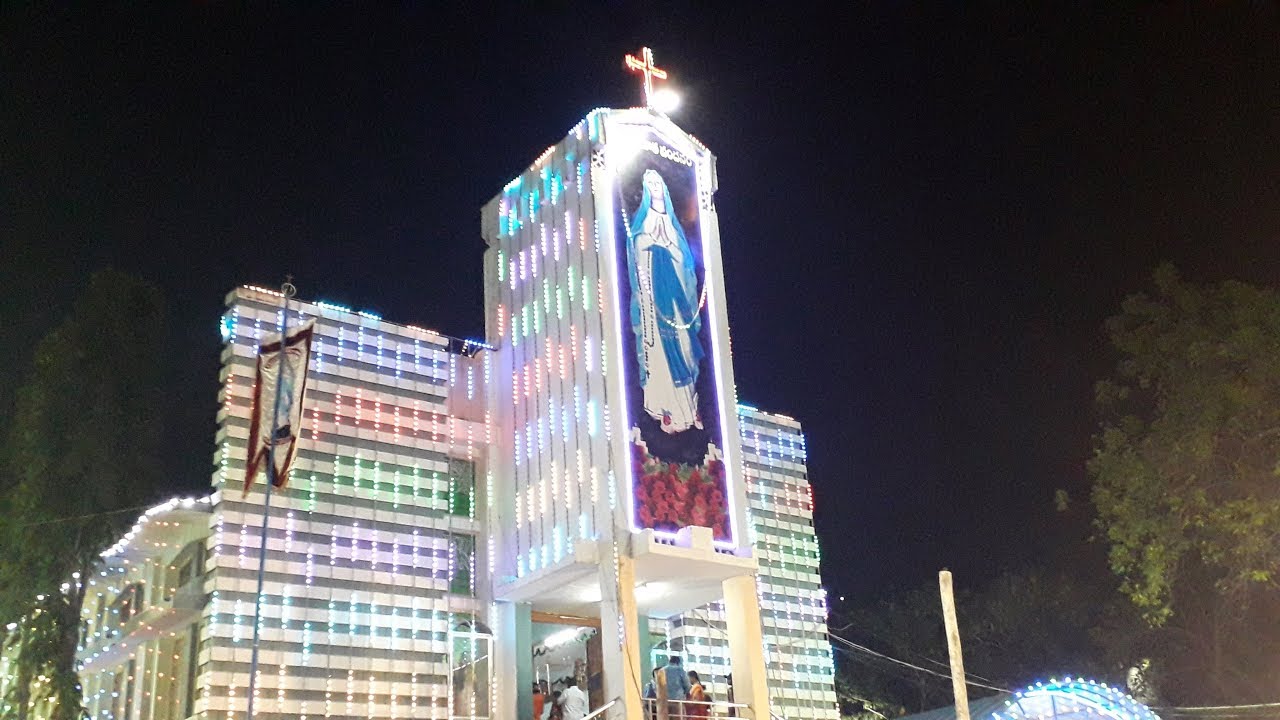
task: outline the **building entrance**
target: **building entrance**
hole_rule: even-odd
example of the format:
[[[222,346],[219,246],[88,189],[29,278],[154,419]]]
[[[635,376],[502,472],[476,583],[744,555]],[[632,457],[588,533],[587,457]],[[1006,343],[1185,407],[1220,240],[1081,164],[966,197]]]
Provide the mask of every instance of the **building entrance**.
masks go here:
[[[534,612],[532,616],[532,658],[535,681],[546,689],[547,695],[541,720],[549,717],[553,701],[567,686],[571,677],[580,689],[587,694],[590,707],[595,708],[604,703],[603,676],[600,630],[600,621],[596,619]]]

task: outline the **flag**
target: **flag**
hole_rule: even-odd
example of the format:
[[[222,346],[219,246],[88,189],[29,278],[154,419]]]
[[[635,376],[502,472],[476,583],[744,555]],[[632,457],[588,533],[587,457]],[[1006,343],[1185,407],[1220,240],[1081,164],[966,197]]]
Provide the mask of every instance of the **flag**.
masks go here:
[[[273,486],[283,489],[287,485],[288,473],[297,450],[297,442],[301,433],[303,395],[305,388],[309,356],[315,321],[312,319],[289,331],[283,344],[278,334],[267,336],[259,348],[243,493],[248,494],[259,470],[273,451],[275,470]],[[276,405],[278,380],[284,382],[279,394],[278,411]],[[276,424],[272,429],[273,416]]]

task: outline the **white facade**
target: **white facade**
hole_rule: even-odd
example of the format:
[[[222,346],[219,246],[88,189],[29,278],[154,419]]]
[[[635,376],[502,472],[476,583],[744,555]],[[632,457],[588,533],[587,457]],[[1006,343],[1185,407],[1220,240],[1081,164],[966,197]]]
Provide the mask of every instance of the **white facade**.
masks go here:
[[[255,717],[447,718],[453,695],[449,689],[450,634],[473,625],[481,606],[475,597],[479,572],[476,477],[482,474],[486,427],[469,411],[483,391],[485,363],[450,351],[450,340],[427,330],[383,322],[375,316],[321,303],[293,303],[289,324],[317,317],[305,397],[302,439],[288,488],[273,495],[262,611],[260,672]],[[280,297],[267,291],[241,287],[229,295],[222,323],[225,342],[213,506],[208,541],[207,592],[200,669],[202,694],[195,706],[201,717],[236,719],[246,712],[264,483],[260,478],[247,498],[241,494],[258,341],[281,325]]]
[[[714,157],[662,115],[645,110],[597,110],[511,184],[483,210],[487,341],[472,344],[322,302],[292,302],[287,325],[316,317],[299,452],[286,490],[271,495],[255,717],[481,720],[527,716],[532,675],[532,625],[553,619],[596,629],[585,678],[593,703],[614,702],[606,718],[638,718],[644,671],[658,654],[679,653],[701,674],[715,700],[726,701],[731,672],[740,717],[835,718],[837,714],[800,424],[736,404],[714,198]],[[106,562],[102,603],[117,610],[145,585],[172,586],[190,557],[200,557],[199,579],[183,579],[181,596],[165,594],[163,639],[152,623],[111,624],[86,602],[85,684],[93,716],[105,720],[241,719],[246,717],[264,482],[241,496],[257,345],[284,324],[279,293],[245,286],[227,295],[213,493],[197,510],[166,508]],[[722,460],[725,513],[716,526],[638,527],[639,497],[624,375],[628,338],[619,289],[627,274],[618,255],[613,189],[630,152],[659,151],[686,159],[694,184],[689,207],[695,218],[708,343],[705,413],[722,431],[706,457]],[[628,139],[642,132],[664,143],[637,150]]]
[[[91,718],[135,718],[139,720],[182,720],[194,714],[201,687],[198,675],[201,617],[205,602],[204,542],[208,534],[211,501],[207,498],[172,500],[151,509],[139,519],[132,532],[104,554],[103,563],[89,580],[85,595],[80,653],[83,699]]]

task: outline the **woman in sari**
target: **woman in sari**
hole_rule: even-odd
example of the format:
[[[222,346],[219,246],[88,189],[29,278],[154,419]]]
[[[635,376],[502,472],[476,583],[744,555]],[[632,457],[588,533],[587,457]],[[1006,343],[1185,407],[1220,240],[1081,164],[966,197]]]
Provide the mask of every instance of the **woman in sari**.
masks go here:
[[[690,684],[689,701],[687,706],[686,718],[709,718],[710,702],[710,697],[705,690],[696,671],[690,670],[688,674]]]

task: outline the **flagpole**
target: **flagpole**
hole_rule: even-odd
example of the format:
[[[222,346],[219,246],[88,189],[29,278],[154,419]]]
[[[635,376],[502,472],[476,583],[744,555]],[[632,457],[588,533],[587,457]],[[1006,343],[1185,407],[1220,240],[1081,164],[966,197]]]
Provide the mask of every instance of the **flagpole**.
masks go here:
[[[288,361],[287,351],[289,301],[297,292],[289,276],[281,287],[283,302],[277,376],[271,424],[268,429],[267,456],[266,466],[267,478],[264,499],[260,539],[260,548],[255,599],[250,672],[248,690],[247,720],[254,720],[259,658],[261,615],[261,609],[265,575],[265,566],[271,497],[275,483],[276,466],[274,461],[275,435],[278,424],[283,385],[283,374]]]

